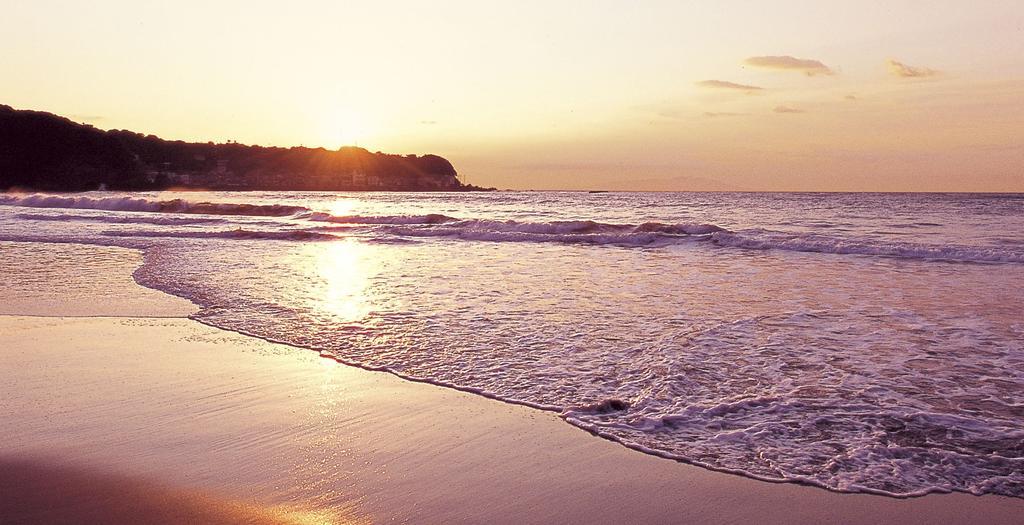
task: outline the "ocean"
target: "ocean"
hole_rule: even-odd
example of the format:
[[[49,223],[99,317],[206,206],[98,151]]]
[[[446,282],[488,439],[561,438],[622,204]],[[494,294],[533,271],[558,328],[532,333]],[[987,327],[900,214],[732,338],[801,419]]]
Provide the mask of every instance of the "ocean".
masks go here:
[[[1024,497],[1024,194],[654,193],[499,192],[433,193],[94,192],[79,194],[0,194],[0,241],[118,246],[143,250],[145,263],[134,273],[139,284],[189,299],[201,308],[194,318],[209,325],[310,349],[341,362],[560,413],[566,422],[644,452],[760,479],[812,484],[834,490],[905,496],[951,491]],[[16,271],[33,272],[33,261],[21,261]]]

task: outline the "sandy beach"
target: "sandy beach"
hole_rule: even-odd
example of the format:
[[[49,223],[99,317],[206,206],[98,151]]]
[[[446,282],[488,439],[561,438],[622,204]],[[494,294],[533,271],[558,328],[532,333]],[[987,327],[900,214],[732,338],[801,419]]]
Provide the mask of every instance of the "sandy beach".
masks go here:
[[[0,328],[4,372],[0,377],[0,469],[4,471],[0,515],[3,523],[126,521],[145,518],[155,522],[442,523],[1017,523],[1024,512],[1024,501],[1008,497],[937,494],[910,499],[835,493],[813,487],[762,482],[645,455],[571,426],[550,413],[339,364],[308,351],[227,332],[186,319],[196,308],[186,301],[137,286],[129,273],[142,259],[137,251],[112,248],[4,243],[5,259],[27,249],[86,255],[106,262],[94,272],[63,275],[64,281],[78,282],[60,306],[52,299],[62,291],[47,289],[37,274],[9,273],[2,291],[16,300],[4,307]],[[46,303],[53,315],[41,316],[31,306],[33,298]],[[106,289],[122,299],[116,306],[95,291]],[[47,272],[69,271],[71,266],[54,259]]]
[[[1024,0],[921,2],[484,2],[350,1],[246,2],[5,2],[0,17],[0,51],[6,82],[0,82],[0,524],[397,524],[1024,525],[1024,140]]]

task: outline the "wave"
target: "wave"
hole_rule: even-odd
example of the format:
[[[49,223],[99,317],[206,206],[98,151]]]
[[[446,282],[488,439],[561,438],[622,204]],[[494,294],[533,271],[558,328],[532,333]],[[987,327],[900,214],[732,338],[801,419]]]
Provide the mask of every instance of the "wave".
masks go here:
[[[236,229],[234,230],[206,231],[104,231],[103,235],[114,237],[170,238],[202,239],[207,238],[248,240],[273,240],[296,241],[331,241],[340,239],[340,236],[303,230],[273,231],[264,231]]]
[[[414,228],[409,227],[393,226],[386,229],[389,234],[406,237],[443,237],[466,240],[497,242],[548,242],[568,244],[582,244],[630,247],[657,247],[705,239],[707,236],[669,234],[657,232],[597,233],[546,233],[515,231],[508,231],[454,227]]]
[[[812,234],[797,234],[756,230],[734,232],[713,224],[648,222],[640,224],[620,224],[581,220],[530,222],[510,220],[460,219],[438,214],[390,216],[355,216],[337,217],[326,214],[315,214],[308,219],[354,225],[377,225],[383,227],[379,231],[399,237],[426,238],[432,237],[491,242],[545,242],[633,247],[656,247],[710,240],[716,246],[757,250],[775,250],[850,255],[862,255],[961,262],[1000,263],[1024,263],[1024,251],[1006,247],[943,245],[849,239]]]
[[[726,230],[711,224],[670,224],[654,222],[639,224],[624,224],[604,223],[588,220],[574,220],[543,222],[529,222],[510,220],[474,219],[461,219],[441,214],[378,216],[364,216],[360,215],[336,216],[321,212],[311,212],[295,217],[316,222],[324,222],[354,226],[379,226],[378,231],[400,237],[447,237],[467,240],[501,242],[550,242],[629,246],[654,246],[694,240],[694,238]]]
[[[586,220],[541,222],[537,223],[511,220],[463,219],[440,214],[381,216],[363,216],[359,215],[337,216],[322,212],[312,212],[296,217],[316,222],[326,222],[344,224],[389,225],[443,225],[461,229],[498,232],[549,234],[629,233],[660,233],[674,235],[700,235],[724,230],[723,228],[709,224],[669,224],[654,222],[649,222],[638,225],[604,223]]]
[[[1024,263],[1024,252],[1015,250],[994,247],[949,245],[943,246],[909,243],[885,243],[843,239],[809,235],[799,235],[769,232],[749,232],[739,233],[727,231],[711,233],[710,240],[718,246],[748,249],[765,250],[771,249],[789,251],[852,255],[864,255],[961,262]]]
[[[224,220],[213,218],[190,218],[167,216],[120,216],[98,215],[64,214],[52,215],[24,213],[15,215],[17,218],[40,221],[53,221],[57,222],[72,221],[98,222],[112,224],[141,224],[164,225],[184,225],[201,224],[222,223]]]
[[[439,224],[449,222],[456,221],[459,219],[440,214],[410,215],[388,216],[361,216],[357,215],[345,216],[336,216],[321,212],[312,212],[299,217],[316,222],[326,222],[344,224]]]
[[[236,215],[281,217],[290,216],[309,211],[307,207],[275,204],[266,205],[262,204],[194,202],[181,199],[165,200],[156,200],[132,197],[107,197],[69,196],[46,194],[31,194],[27,195],[9,194],[0,196],[0,205],[40,208],[93,209],[97,210],[167,213],[222,215]]]
[[[339,216],[297,205],[197,202],[182,199],[162,200],[141,197],[38,194],[0,194],[0,204],[19,207],[234,216],[281,217],[352,227],[366,227],[394,237],[415,238],[443,238],[492,242],[543,242],[631,247],[660,247],[706,240],[720,247],[759,250],[775,250],[850,255],[862,255],[959,262],[1000,263],[1024,263],[1024,250],[1016,247],[996,246],[934,245],[904,242],[889,242],[811,234],[800,234],[757,230],[731,231],[713,224],[647,222],[639,224],[604,223],[591,220],[566,220],[543,222],[485,219],[462,219],[438,213],[399,215],[351,215]],[[130,216],[71,214],[41,214],[23,213],[18,218],[42,221],[89,221],[114,224],[148,224],[169,226],[225,222],[227,219],[162,216]],[[308,230],[279,232],[232,230],[226,232],[115,233],[119,236],[257,238],[297,240],[324,240],[337,238],[325,226],[323,234]],[[914,225],[931,226],[935,223],[921,222]]]
[[[453,223],[448,226],[471,230],[497,232],[542,234],[549,235],[617,234],[641,234],[650,233],[672,235],[702,235],[725,230],[717,226],[709,224],[668,224],[653,222],[644,223],[639,225],[603,223],[588,220],[576,221],[556,221],[539,223],[523,222],[511,220],[507,221],[485,220],[466,220]]]

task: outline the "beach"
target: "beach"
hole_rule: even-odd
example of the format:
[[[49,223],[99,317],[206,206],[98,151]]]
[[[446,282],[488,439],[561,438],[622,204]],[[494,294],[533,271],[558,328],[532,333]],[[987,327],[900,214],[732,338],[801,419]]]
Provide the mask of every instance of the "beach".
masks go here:
[[[28,249],[75,256],[46,266],[48,280],[31,271],[7,272],[2,292],[13,299],[0,310],[0,338],[5,371],[0,377],[0,463],[9,490],[0,491],[2,523],[33,523],[42,521],[87,522],[94,516],[181,519],[189,511],[209,522],[378,523],[1017,523],[1024,512],[1024,500],[994,495],[938,494],[902,499],[863,494],[844,494],[791,483],[768,483],[644,454],[565,423],[557,414],[344,365],[309,350],[273,343],[208,326],[187,318],[197,310],[190,302],[135,285],[130,274],[143,260],[140,251],[108,247],[3,243],[5,261]],[[73,272],[84,261],[101,261],[96,272]],[[34,504],[24,504],[28,492]]]
[[[411,2],[131,2],[8,2],[0,19],[0,46],[9,82],[0,84],[0,525],[19,524],[863,524],[1024,524],[1024,153],[1023,2],[857,2]]]

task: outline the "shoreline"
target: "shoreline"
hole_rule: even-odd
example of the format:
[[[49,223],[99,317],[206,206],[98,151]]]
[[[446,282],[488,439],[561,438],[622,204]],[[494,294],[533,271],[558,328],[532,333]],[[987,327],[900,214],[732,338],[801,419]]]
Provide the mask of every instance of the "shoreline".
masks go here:
[[[376,368],[345,360],[338,356],[323,353],[313,348],[288,343],[234,329],[223,328],[199,319],[187,318],[191,321],[215,329],[259,340],[271,344],[285,346],[299,351],[312,352],[320,358],[337,364],[371,373],[383,373],[402,381],[450,390],[475,396],[503,404],[530,409],[553,415],[566,424],[591,436],[608,441],[638,453],[720,474],[771,484],[794,485],[812,488],[843,495],[868,495],[899,500],[909,500],[934,495],[959,494],[976,497],[1005,497],[1000,495],[984,494],[977,494],[961,491],[934,489],[912,494],[897,494],[864,488],[853,491],[841,490],[799,479],[778,479],[763,477],[740,470],[732,470],[701,463],[626,441],[612,434],[604,434],[587,427],[573,423],[564,418],[559,408],[536,404],[520,400],[502,398],[489,392],[402,374],[387,368]],[[138,319],[160,319],[164,317],[134,317]]]
[[[420,522],[683,522],[872,523],[897,520],[904,523],[1012,523],[1024,510],[1024,499],[956,493],[904,498],[835,492],[799,483],[759,481],[739,474],[719,472],[638,451],[575,426],[551,412],[325,359],[315,352],[224,330],[185,318],[195,307],[185,300],[139,286],[125,269],[142,261],[139,251],[79,245],[83,253],[107,252],[113,262],[96,286],[79,287],[64,305],[89,304],[102,309],[93,293],[115,286],[118,297],[147,296],[127,315],[32,316],[13,313],[10,305],[0,312],[0,331],[6,370],[0,377],[0,460],[35,460],[40,470],[67,466],[99,472],[112,471],[182,489],[204,491],[265,509],[286,505],[311,511],[342,510],[333,520]],[[22,304],[64,291],[36,289],[24,294]],[[15,277],[2,288],[8,294],[27,287]]]

